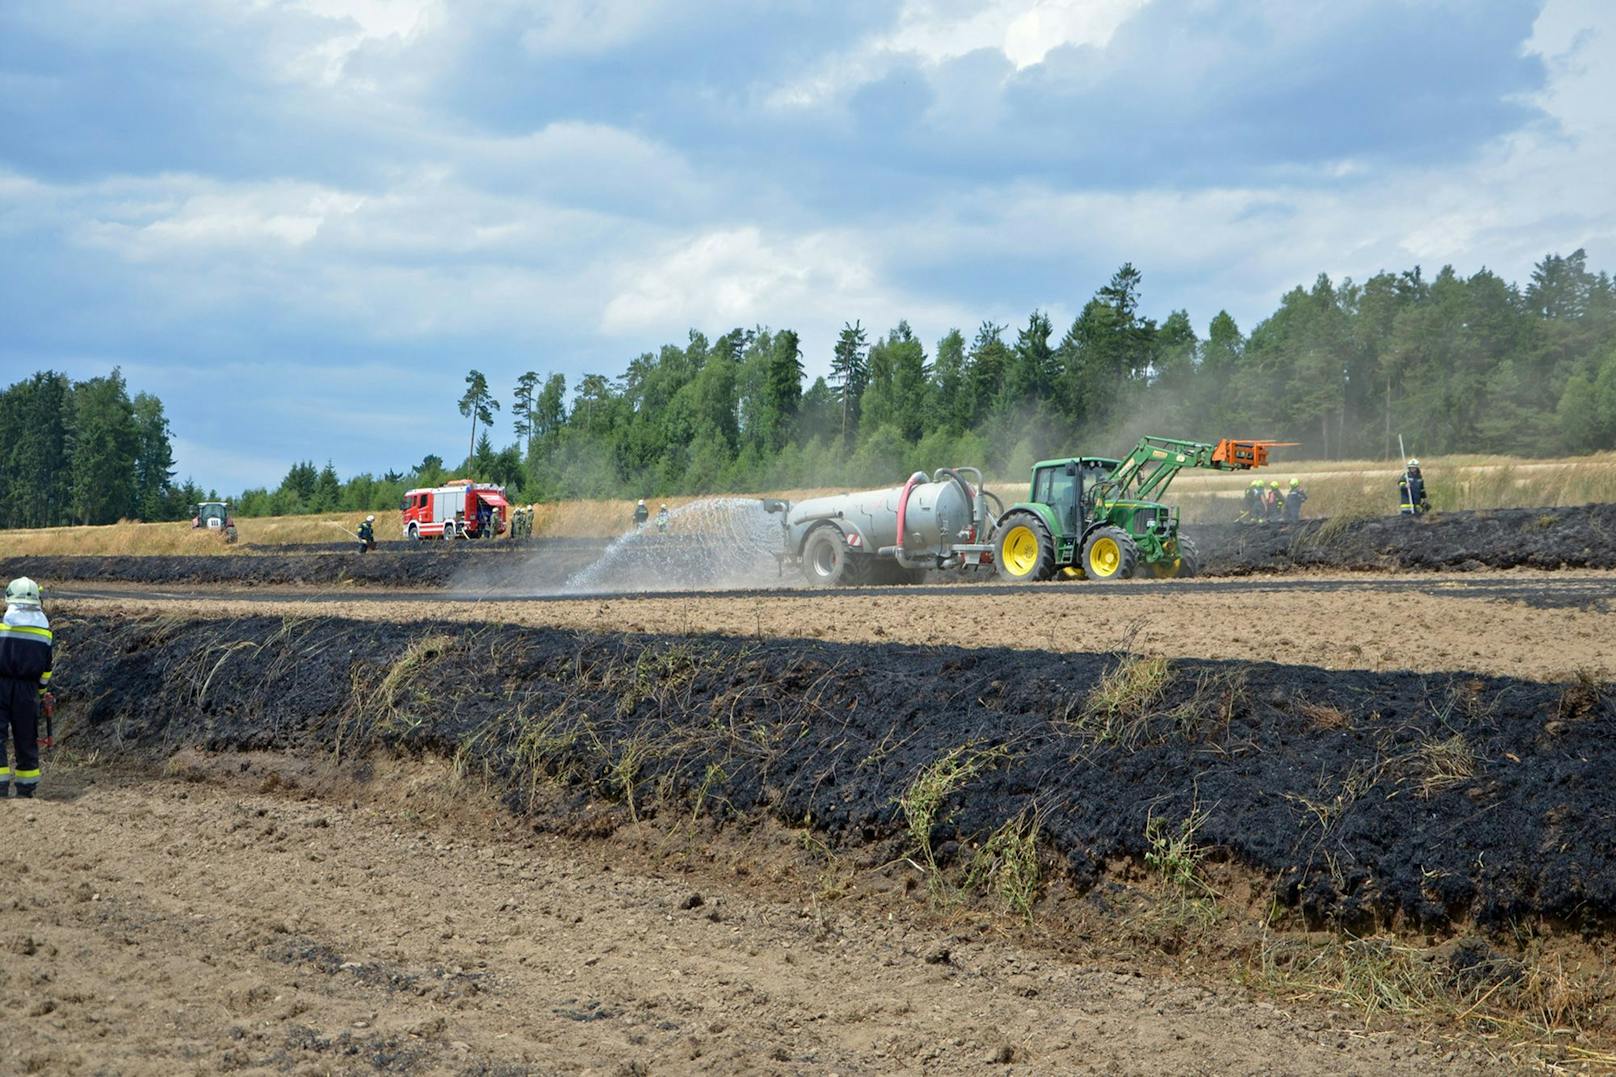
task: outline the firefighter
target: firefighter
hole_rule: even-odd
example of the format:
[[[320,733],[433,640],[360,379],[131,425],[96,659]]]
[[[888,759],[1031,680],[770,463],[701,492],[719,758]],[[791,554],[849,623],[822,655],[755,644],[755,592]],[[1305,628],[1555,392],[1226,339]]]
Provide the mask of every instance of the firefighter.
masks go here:
[[[1308,497],[1298,478],[1293,477],[1289,480],[1288,489],[1284,501],[1286,521],[1296,522],[1301,519],[1302,506]]]
[[[645,525],[649,517],[649,512],[644,499],[639,499],[633,514],[633,525],[636,530],[642,529]]]
[[[478,523],[478,538],[492,538],[492,528],[493,508],[487,502],[479,501],[477,513]]]
[[[1420,464],[1417,458],[1410,458],[1399,481],[1400,512],[1404,514],[1417,515],[1429,512],[1430,506],[1423,480]]]
[[[40,587],[27,576],[12,580],[5,590],[6,608],[0,627],[0,796],[8,795],[14,783],[18,797],[33,797],[40,778],[38,720],[41,710],[49,719],[54,713],[55,699],[49,690],[53,655],[52,633],[42,607]],[[9,766],[5,751],[5,738],[8,727],[14,748],[14,766]]]
[[[375,548],[374,527],[375,517],[372,513],[366,517],[364,521],[359,524],[357,531],[357,536],[359,543],[359,552],[364,553]]]
[[[668,506],[665,503],[660,505],[659,509],[656,516],[656,525],[659,533],[666,533],[668,529],[670,517]]]
[[[1263,516],[1263,484],[1261,479],[1254,479],[1245,492],[1245,505],[1244,514],[1246,519],[1251,522],[1259,522]]]
[[[1284,509],[1284,501],[1277,480],[1270,482],[1263,494],[1264,515],[1266,521],[1278,522],[1282,520]]]

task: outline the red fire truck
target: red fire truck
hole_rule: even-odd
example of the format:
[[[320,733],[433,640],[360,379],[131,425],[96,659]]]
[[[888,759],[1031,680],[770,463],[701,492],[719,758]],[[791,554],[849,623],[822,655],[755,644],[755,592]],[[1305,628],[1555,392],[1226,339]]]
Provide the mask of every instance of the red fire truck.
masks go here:
[[[440,487],[411,489],[401,501],[403,535],[410,540],[432,538],[492,538],[506,530],[509,508],[503,489],[496,485],[477,483],[469,479],[456,479]]]

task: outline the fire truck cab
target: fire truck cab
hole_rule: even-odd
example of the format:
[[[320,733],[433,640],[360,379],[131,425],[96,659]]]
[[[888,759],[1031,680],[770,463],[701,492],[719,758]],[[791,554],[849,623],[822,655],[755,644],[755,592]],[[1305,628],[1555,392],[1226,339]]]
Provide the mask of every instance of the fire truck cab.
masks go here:
[[[456,479],[440,487],[412,489],[405,494],[401,504],[403,537],[412,540],[431,538],[491,538],[505,531],[509,512],[508,503],[501,488],[493,484],[480,484],[468,479]]]

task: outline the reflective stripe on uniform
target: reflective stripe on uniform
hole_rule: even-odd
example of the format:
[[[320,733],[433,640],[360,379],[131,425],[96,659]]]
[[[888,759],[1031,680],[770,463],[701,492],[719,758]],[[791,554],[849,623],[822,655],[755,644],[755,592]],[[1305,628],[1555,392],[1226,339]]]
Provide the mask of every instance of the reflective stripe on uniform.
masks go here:
[[[14,770],[15,781],[19,784],[30,784],[37,783],[42,772],[38,769],[33,769],[29,770],[21,769]]]
[[[34,637],[50,645],[53,638],[51,629],[31,626],[11,625],[0,623],[0,636],[11,634]]]
[[[10,774],[11,772],[9,767],[0,767],[0,781],[9,780]]]
[[[47,669],[41,676],[40,680],[42,684],[47,684],[50,682],[52,674]]]

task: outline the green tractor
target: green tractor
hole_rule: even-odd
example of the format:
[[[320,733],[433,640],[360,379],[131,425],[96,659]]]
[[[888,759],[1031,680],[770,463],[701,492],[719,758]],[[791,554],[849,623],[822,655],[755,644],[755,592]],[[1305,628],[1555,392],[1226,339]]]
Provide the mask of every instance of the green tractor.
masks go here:
[[[1178,511],[1159,501],[1178,472],[1187,467],[1231,471],[1260,467],[1267,462],[1267,448],[1277,442],[1223,440],[1215,444],[1146,436],[1125,459],[1078,457],[1041,461],[1034,465],[1028,501],[1013,505],[1000,518],[994,534],[994,558],[1000,578],[1012,582],[1035,582],[1066,574],[1105,582],[1146,574],[1161,578],[1195,576],[1200,567],[1193,544],[1179,534]]]

